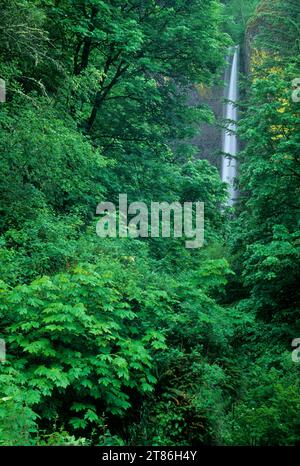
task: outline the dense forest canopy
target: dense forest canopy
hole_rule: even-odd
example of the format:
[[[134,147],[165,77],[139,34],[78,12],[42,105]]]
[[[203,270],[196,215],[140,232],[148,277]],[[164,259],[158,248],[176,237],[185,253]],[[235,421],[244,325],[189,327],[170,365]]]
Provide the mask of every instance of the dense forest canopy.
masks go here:
[[[6,343],[6,356],[0,363],[0,445],[300,445],[300,392],[299,365],[292,356],[292,340],[300,337],[299,288],[299,240],[300,58],[299,50],[300,6],[298,0],[127,0],[1,0],[0,78],[6,82],[6,101],[0,103],[0,213],[0,339]],[[191,141],[204,124],[221,125],[208,105],[190,103],[190,89],[221,85],[229,46],[240,44],[245,73],[241,77],[238,132],[241,142],[238,179],[239,199],[234,208],[226,208],[228,192],[216,167],[199,157]],[[130,202],[205,202],[205,245],[200,249],[186,249],[183,238],[99,238],[96,234],[96,207],[101,200],[117,203],[119,193],[126,193]]]

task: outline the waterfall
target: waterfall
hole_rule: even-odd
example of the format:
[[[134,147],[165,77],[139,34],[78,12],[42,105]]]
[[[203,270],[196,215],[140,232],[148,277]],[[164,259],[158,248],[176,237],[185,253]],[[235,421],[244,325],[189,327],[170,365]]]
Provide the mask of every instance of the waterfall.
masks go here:
[[[236,128],[238,116],[237,113],[237,109],[233,102],[237,102],[238,96],[238,70],[239,66],[238,62],[239,54],[239,45],[233,48],[234,52],[229,76],[228,77],[228,87],[225,95],[229,102],[226,103],[224,112],[226,120],[230,120],[227,124],[227,129],[224,133],[223,140],[223,145],[222,152],[223,150],[222,165],[222,181],[228,184],[229,197],[228,204],[229,206],[233,206],[237,197],[238,193],[234,185],[234,180],[237,175],[237,162],[235,158],[237,151],[237,143]]]

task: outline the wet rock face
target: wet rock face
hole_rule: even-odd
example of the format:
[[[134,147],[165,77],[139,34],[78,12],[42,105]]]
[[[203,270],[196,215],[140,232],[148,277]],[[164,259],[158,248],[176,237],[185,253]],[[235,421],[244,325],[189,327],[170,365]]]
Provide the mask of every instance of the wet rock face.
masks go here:
[[[213,112],[215,116],[215,124],[202,124],[199,128],[199,134],[192,139],[192,143],[198,148],[198,152],[197,157],[200,159],[205,159],[209,160],[211,164],[217,167],[221,173],[222,159],[222,144],[224,133],[222,129],[223,121],[225,117],[224,110],[225,110],[224,99],[226,92],[225,84],[229,81],[230,66],[224,71],[223,78],[223,83],[221,78],[220,81],[220,85],[212,87],[211,89],[207,88],[201,89],[193,88],[190,93],[190,105],[196,105],[203,104],[208,106]],[[250,48],[246,43],[240,46],[239,72],[247,76],[249,70]],[[243,98],[243,94],[241,94],[240,98]],[[240,149],[243,147],[240,143]]]
[[[222,85],[200,91],[196,88],[191,91],[191,103],[194,105],[201,104],[208,105],[213,112],[216,120],[214,124],[202,124],[199,129],[199,134],[192,139],[192,143],[198,148],[198,152],[197,157],[200,159],[208,159],[212,164],[220,169],[221,166],[222,131],[220,126],[223,115],[223,87]]]

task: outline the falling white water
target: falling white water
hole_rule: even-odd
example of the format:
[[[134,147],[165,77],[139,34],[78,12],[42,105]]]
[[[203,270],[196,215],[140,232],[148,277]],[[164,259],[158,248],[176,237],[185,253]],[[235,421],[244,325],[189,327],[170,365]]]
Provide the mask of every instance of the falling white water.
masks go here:
[[[232,206],[237,198],[238,193],[234,185],[234,181],[237,175],[237,163],[235,157],[237,153],[237,144],[236,127],[238,118],[236,105],[233,103],[237,102],[238,94],[238,66],[239,46],[234,47],[234,53],[229,78],[229,84],[228,91],[226,94],[228,101],[225,107],[225,119],[229,121],[223,138],[222,181],[228,183],[229,196],[228,205]]]

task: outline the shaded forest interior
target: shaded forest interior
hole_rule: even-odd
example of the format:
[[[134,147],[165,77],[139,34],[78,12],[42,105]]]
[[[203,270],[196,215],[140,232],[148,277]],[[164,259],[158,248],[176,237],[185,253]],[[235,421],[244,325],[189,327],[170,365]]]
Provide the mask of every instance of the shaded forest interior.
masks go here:
[[[299,262],[300,36],[300,4],[298,0],[15,0],[0,0],[0,77],[6,82],[6,101],[0,103],[0,339],[6,344],[6,358],[0,361],[0,445],[300,445],[300,353],[290,345],[300,334],[299,291]],[[96,234],[96,206],[103,200],[117,204],[119,193],[127,193],[128,202],[205,202],[205,245],[198,249],[187,249],[183,238],[99,238]],[[240,140],[238,188],[241,196],[233,208],[227,208],[227,187],[220,178],[222,116],[224,68],[229,47],[240,44],[241,54],[238,136]]]

